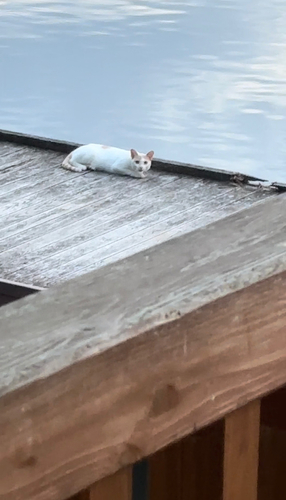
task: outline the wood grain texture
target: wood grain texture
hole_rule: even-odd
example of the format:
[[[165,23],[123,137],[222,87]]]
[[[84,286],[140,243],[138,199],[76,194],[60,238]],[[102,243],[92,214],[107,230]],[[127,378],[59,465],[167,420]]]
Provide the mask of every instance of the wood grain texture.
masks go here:
[[[18,166],[21,161],[21,156],[28,150],[25,146],[17,144],[13,145],[8,142],[2,142],[0,145],[1,150],[0,163],[0,171],[2,176],[3,171],[7,171],[7,169]],[[30,152],[32,149],[29,148]]]
[[[59,230],[51,234],[47,233],[36,241],[29,244],[27,253],[27,246],[23,245],[5,252],[3,259],[7,268],[11,269],[17,264],[17,271],[13,274],[17,279],[34,282],[39,273],[43,276],[42,283],[47,286],[84,273],[151,247],[188,231],[205,225],[205,214],[200,214],[203,209],[209,212],[209,221],[218,219],[219,211],[212,212],[213,204],[211,200],[207,203],[200,203],[192,208],[188,208],[189,202],[183,199],[184,192],[179,190],[175,193],[181,201],[174,200],[163,208],[160,199],[156,200],[145,207],[143,199],[141,205],[133,208],[128,206],[125,212],[107,220],[106,222],[101,223],[104,218],[102,214],[98,225],[95,214],[87,225],[84,220],[76,224]],[[231,212],[239,205],[239,201],[231,205]],[[246,203],[244,198],[239,206],[245,207]],[[223,207],[223,214],[227,213],[227,208]],[[78,231],[74,227],[78,225]],[[54,233],[55,239],[51,239]]]
[[[128,467],[120,470],[116,473],[111,476],[108,476],[99,481],[89,488],[88,495],[88,500],[110,500],[114,499],[119,500],[132,500],[132,467]]]
[[[223,500],[257,500],[258,486],[259,443],[260,425],[260,401],[256,400],[228,415],[225,419],[224,461],[223,488]]]
[[[216,183],[176,173],[152,170],[144,181],[96,172],[70,173],[58,167],[65,156],[59,152],[0,142],[0,151],[3,155],[3,168],[0,172],[0,203],[1,212],[0,229],[0,274],[6,279],[42,286],[50,286],[106,265],[203,226],[268,198],[269,193],[244,189],[225,183]]]
[[[114,500],[112,499],[121,500],[132,500],[132,467],[127,467],[118,471],[114,474],[106,477],[102,479],[87,489],[68,499],[69,500]]]
[[[133,197],[142,195],[139,184],[132,186],[132,195],[129,190],[122,191],[122,179],[112,177],[105,174],[101,174],[95,177],[93,173],[87,172],[79,178],[76,173],[73,181],[72,190],[67,198],[65,192],[53,200],[48,196],[44,205],[38,198],[35,203],[29,205],[25,211],[9,211],[1,220],[1,241],[17,234],[20,239],[19,244],[21,244],[21,232],[25,232],[31,228],[35,230],[49,222],[59,219],[59,225],[63,228],[78,219],[85,219],[86,216],[93,215],[104,208],[110,208],[113,199],[110,195],[112,190],[121,190],[121,195],[120,200],[117,205],[120,211],[120,205],[128,200],[132,201]],[[149,192],[156,188],[158,184],[163,183],[167,176],[162,176],[146,188],[144,192],[149,196]],[[167,182],[171,182],[175,179],[171,177]],[[101,220],[101,213],[98,213],[98,219]],[[11,247],[15,246],[12,238],[11,243]],[[49,230],[49,227],[45,227],[44,230]],[[38,234],[43,235],[43,231]],[[2,250],[6,249],[1,247]]]
[[[11,167],[4,170],[0,170],[0,198],[8,193],[13,193],[14,196],[23,197],[32,188],[39,190],[43,187],[44,184],[51,185],[66,179],[66,177],[64,169],[60,169],[59,167],[64,156],[54,153],[41,151],[32,149],[19,154],[19,163]]]
[[[188,208],[189,202],[187,196],[191,188],[184,178],[168,179],[168,176],[162,176],[160,183],[154,182],[151,188],[143,192],[137,191],[122,198],[117,206],[109,196],[106,200],[106,191],[99,192],[96,200],[92,204],[90,213],[84,216],[83,212],[75,209],[73,214],[69,213],[58,214],[56,218],[50,219],[23,231],[14,233],[14,237],[3,239],[0,247],[0,251],[8,251],[8,257],[16,256],[20,266],[19,254],[23,253],[24,245],[30,244],[33,250],[30,259],[46,251],[45,256],[74,247],[80,243],[84,243],[84,237],[87,241],[125,225],[129,225],[134,220],[138,222],[157,212],[159,221],[162,208],[162,189],[164,189],[166,197],[171,202],[169,210],[179,211],[178,202],[174,203],[174,199],[180,191],[182,197],[181,210]],[[45,250],[53,246],[57,248],[52,251]],[[13,247],[18,247],[14,252]]]
[[[92,228],[94,238],[90,238],[91,232],[87,231],[78,235],[74,234],[66,240],[59,241],[51,247],[46,247],[32,255],[27,264],[18,270],[15,276],[19,279],[23,279],[34,282],[40,274],[44,277],[42,282],[45,286],[61,282],[119,260],[180,235],[204,226],[206,222],[206,213],[209,223],[237,210],[253,204],[252,200],[239,199],[227,206],[222,206],[220,211],[217,205],[215,208],[213,199],[199,203],[190,208],[188,206],[189,202],[183,199],[183,192],[177,192],[178,199],[156,211],[156,206],[149,205],[150,213],[146,210],[132,219],[132,214],[126,213],[123,224],[113,221],[114,230],[109,230],[107,226],[107,231],[97,236]],[[216,202],[220,203],[219,197],[216,195]],[[69,241],[73,244],[68,246]],[[77,239],[78,244],[74,244]]]
[[[90,191],[89,196],[94,195],[88,202],[87,197],[87,193],[81,191],[76,198],[76,203],[70,203],[59,208],[48,210],[46,209],[36,216],[28,217],[17,224],[9,222],[7,217],[5,229],[2,234],[0,250],[2,252],[10,248],[19,247],[21,244],[30,242],[36,239],[37,243],[40,238],[45,236],[47,232],[52,233],[50,243],[57,240],[57,234],[52,234],[56,231],[65,228],[65,232],[73,229],[82,231],[82,226],[88,229],[91,222],[99,227],[110,220],[114,220],[118,217],[126,216],[128,204],[131,214],[135,209],[139,210],[143,208],[141,197],[147,197],[145,204],[149,202],[154,203],[159,197],[159,193],[163,186],[166,190],[166,195],[170,198],[170,189],[173,183],[180,181],[180,178],[169,176],[154,176],[153,181],[142,191],[138,183],[132,188],[132,194],[126,191],[122,192],[121,197],[117,204],[113,203],[112,199],[108,194],[108,189],[120,189],[123,184],[113,182],[113,186],[110,186],[105,176],[97,180],[92,173],[85,174],[90,181]],[[96,184],[93,184],[92,180],[96,180]],[[107,184],[107,191],[104,185]]]
[[[72,281],[0,308],[1,337],[0,350],[0,499],[14,500],[16,491],[18,500],[61,500],[87,487],[92,483],[222,417],[229,412],[286,383],[286,366],[285,333],[286,311],[285,198],[281,196],[176,239]]]

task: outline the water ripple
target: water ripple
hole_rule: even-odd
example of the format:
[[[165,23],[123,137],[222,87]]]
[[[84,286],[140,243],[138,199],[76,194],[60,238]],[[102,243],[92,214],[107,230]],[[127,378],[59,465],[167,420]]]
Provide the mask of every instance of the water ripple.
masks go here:
[[[214,4],[213,0],[85,0],[79,1],[0,0],[0,64],[1,78],[0,111],[0,127],[64,139],[85,142],[91,141],[141,149],[155,149],[157,156],[256,174],[275,180],[286,180],[285,164],[286,52],[286,3],[281,0],[219,0]]]

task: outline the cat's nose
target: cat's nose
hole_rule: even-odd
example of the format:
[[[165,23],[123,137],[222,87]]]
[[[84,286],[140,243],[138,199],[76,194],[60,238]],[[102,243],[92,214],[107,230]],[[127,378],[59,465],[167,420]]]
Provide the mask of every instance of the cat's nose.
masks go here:
[[[143,167],[139,167],[138,170],[140,172],[144,171],[143,170]]]

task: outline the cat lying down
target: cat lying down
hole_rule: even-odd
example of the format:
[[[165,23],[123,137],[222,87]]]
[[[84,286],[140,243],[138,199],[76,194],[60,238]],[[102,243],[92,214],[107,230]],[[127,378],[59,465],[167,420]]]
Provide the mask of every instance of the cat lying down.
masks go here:
[[[151,151],[146,154],[142,154],[133,149],[129,150],[125,150],[113,147],[105,146],[97,144],[87,144],[79,147],[70,153],[64,160],[61,167],[76,172],[82,172],[88,169],[93,170],[98,170],[116,174],[125,175],[140,178],[144,178],[147,172],[151,167],[152,160],[154,155],[154,151]]]

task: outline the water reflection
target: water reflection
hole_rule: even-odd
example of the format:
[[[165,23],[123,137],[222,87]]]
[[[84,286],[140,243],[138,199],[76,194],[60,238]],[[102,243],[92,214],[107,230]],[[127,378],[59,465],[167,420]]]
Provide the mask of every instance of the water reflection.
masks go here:
[[[61,1],[20,0],[0,2],[0,65],[1,75],[0,112],[0,127],[15,130],[82,142],[92,141],[108,143],[122,147],[133,146],[142,150],[154,148],[157,156],[256,174],[275,180],[286,181],[285,160],[286,52],[286,4],[281,0],[260,1],[236,0],[172,0],[103,0]]]

